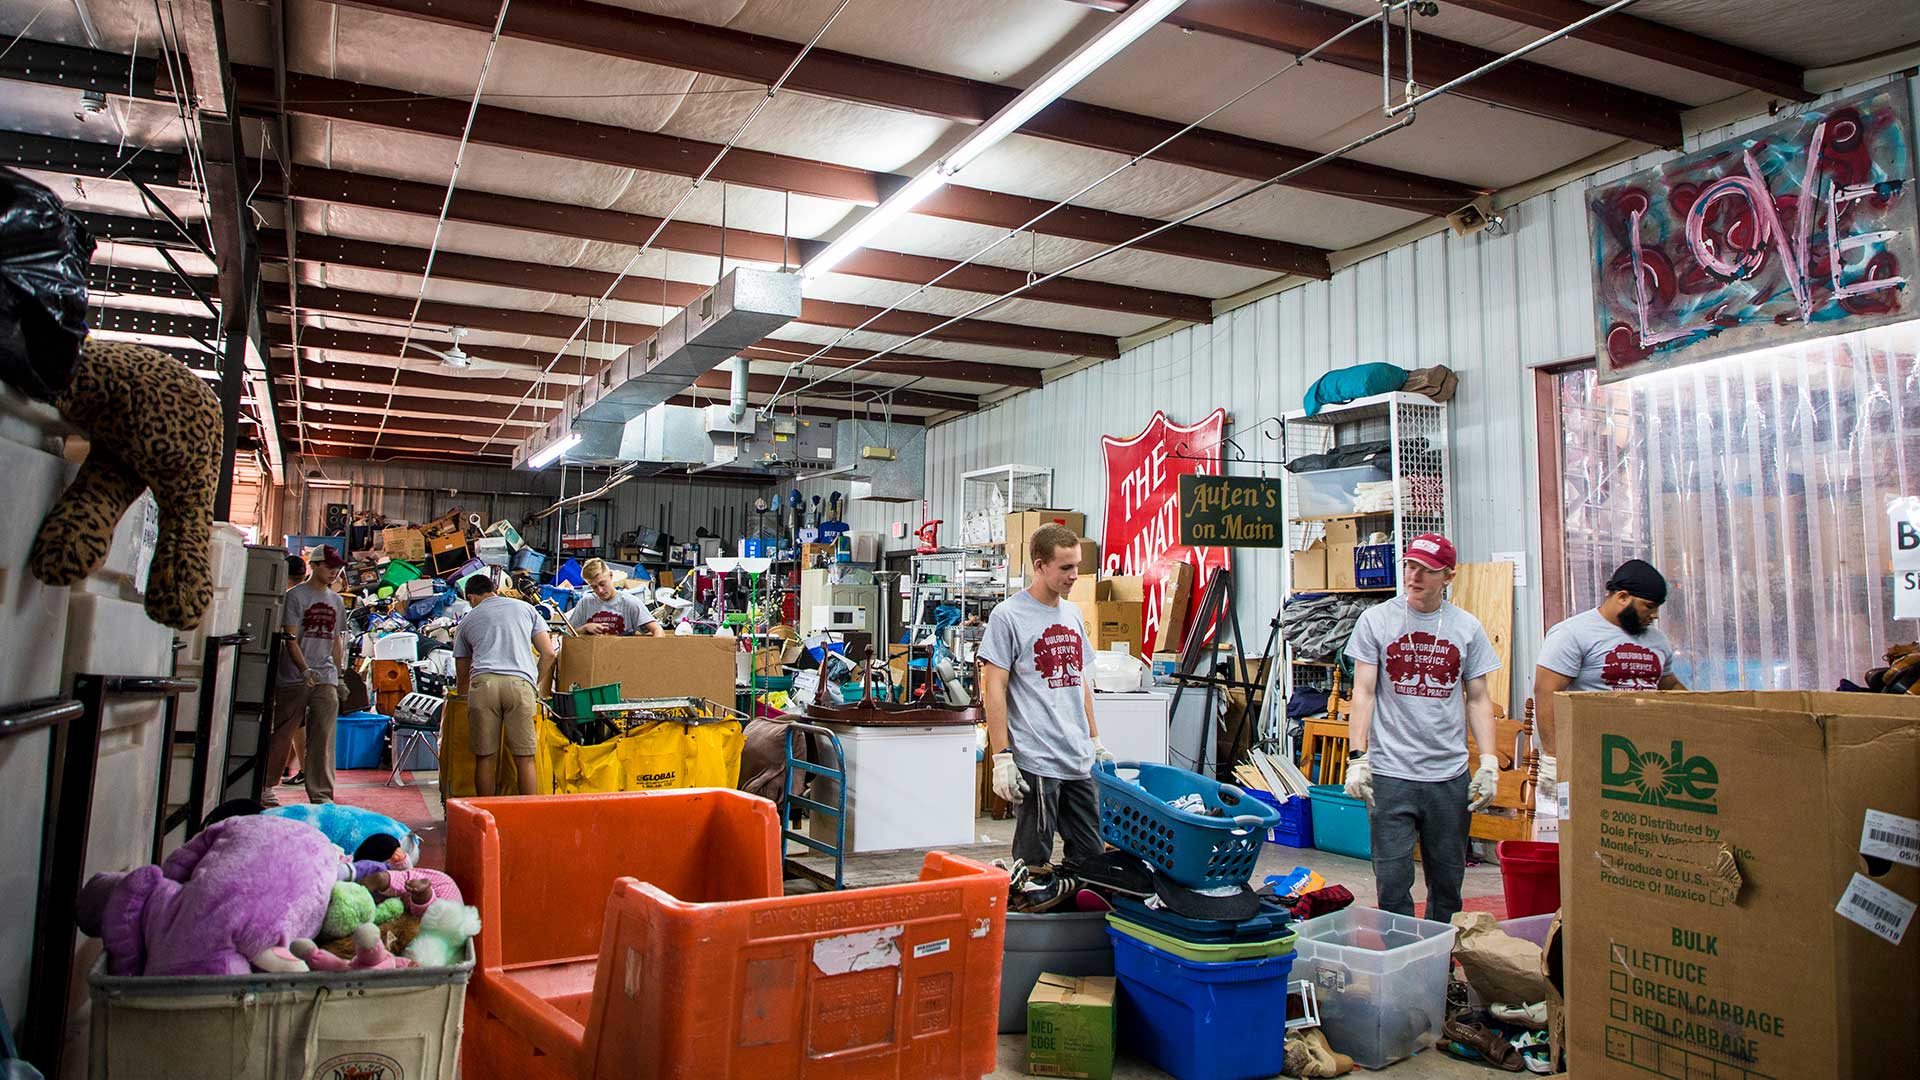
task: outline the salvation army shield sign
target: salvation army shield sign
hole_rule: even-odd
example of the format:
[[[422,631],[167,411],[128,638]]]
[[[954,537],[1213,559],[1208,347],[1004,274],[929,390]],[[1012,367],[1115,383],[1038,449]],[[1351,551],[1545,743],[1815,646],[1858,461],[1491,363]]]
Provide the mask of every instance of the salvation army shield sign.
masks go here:
[[[1230,550],[1223,547],[1188,547],[1178,543],[1178,488],[1181,475],[1221,475],[1221,442],[1227,411],[1220,407],[1197,424],[1186,426],[1171,423],[1163,412],[1156,412],[1142,432],[1130,438],[1102,437],[1107,480],[1106,508],[1102,538],[1101,568],[1108,575],[1136,575],[1145,578],[1143,629],[1149,648],[1156,639],[1166,611],[1165,578],[1171,564],[1189,562],[1194,570],[1193,598],[1202,597],[1214,571],[1230,567]],[[1181,640],[1181,627],[1173,627],[1168,639],[1176,648]]]

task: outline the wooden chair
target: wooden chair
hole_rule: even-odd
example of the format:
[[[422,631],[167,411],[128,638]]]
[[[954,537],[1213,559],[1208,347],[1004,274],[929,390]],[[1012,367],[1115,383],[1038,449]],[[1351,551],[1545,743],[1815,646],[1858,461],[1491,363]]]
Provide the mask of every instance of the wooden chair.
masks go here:
[[[1344,784],[1347,765],[1348,739],[1348,724],[1343,720],[1321,719],[1307,719],[1304,724],[1300,765],[1303,770],[1311,772],[1313,759],[1316,754],[1320,757],[1320,766],[1314,782],[1321,784],[1334,785]]]
[[[1532,840],[1535,811],[1534,799],[1539,767],[1539,755],[1533,744],[1535,703],[1529,698],[1525,704],[1523,721],[1496,719],[1498,733],[1495,751],[1502,764],[1496,796],[1490,806],[1473,814],[1470,832],[1471,838],[1489,840]],[[1469,731],[1468,740],[1470,760],[1477,761],[1478,752]],[[1522,755],[1516,761],[1512,748],[1517,741]],[[1511,815],[1494,810],[1516,812]]]

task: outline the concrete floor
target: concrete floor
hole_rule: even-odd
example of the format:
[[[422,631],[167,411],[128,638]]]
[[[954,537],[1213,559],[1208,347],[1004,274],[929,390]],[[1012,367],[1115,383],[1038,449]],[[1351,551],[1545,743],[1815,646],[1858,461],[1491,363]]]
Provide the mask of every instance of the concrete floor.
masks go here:
[[[1320,873],[1330,883],[1349,887],[1360,906],[1372,906],[1376,895],[1369,862],[1311,849],[1296,849],[1265,846],[1254,874],[1254,881],[1304,865]],[[845,872],[849,888],[915,880],[925,852],[903,851],[850,855]],[[1398,1080],[1481,1080],[1496,1075],[1510,1075],[1491,1068],[1450,1058],[1436,1051],[1427,1051],[1385,1070]],[[1491,862],[1469,867],[1462,893],[1469,907],[1504,914],[1499,868]],[[983,861],[1006,857],[1013,833],[1012,820],[979,819],[976,823],[978,844],[947,848],[949,852]],[[1025,1034],[1004,1034],[999,1037],[999,1068],[989,1076],[994,1080],[1024,1077],[1027,1050]],[[1167,1080],[1168,1074],[1147,1063],[1122,1053],[1113,1072],[1116,1080]],[[1415,884],[1416,903],[1424,898],[1424,883]]]

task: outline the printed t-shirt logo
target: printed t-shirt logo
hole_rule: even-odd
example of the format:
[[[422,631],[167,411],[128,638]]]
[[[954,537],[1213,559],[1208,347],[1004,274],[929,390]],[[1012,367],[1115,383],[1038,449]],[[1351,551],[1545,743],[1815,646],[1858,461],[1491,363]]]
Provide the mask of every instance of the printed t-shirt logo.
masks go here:
[[[301,636],[305,638],[330,638],[334,636],[336,625],[336,615],[332,605],[323,602],[310,605],[303,614]]]
[[[1062,624],[1054,624],[1046,629],[1037,639],[1034,646],[1034,661],[1036,670],[1051,689],[1080,686],[1083,662],[1082,637],[1076,629]]]
[[[1611,689],[1657,689],[1663,673],[1662,663],[1657,653],[1643,646],[1624,641],[1611,649],[1603,659],[1601,681]]]
[[[604,628],[602,632],[613,635],[623,635],[626,631],[626,626],[624,618],[616,612],[609,610],[602,610],[590,617],[587,623]]]
[[[1403,696],[1434,698],[1450,698],[1459,682],[1462,658],[1459,648],[1452,642],[1425,632],[1411,632],[1389,645],[1385,653],[1384,667],[1395,692]]]

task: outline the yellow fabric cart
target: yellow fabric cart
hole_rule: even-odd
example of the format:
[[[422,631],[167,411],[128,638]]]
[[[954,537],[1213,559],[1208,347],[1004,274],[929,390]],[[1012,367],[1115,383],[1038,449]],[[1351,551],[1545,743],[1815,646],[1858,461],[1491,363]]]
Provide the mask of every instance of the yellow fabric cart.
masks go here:
[[[541,795],[705,787],[737,788],[744,741],[744,718],[734,710],[697,697],[621,702],[618,710],[599,714],[618,734],[594,745],[581,745],[569,739],[543,704],[536,722],[535,769]],[[440,790],[444,799],[474,796],[474,757],[470,749],[465,698],[451,693],[442,714]],[[499,771],[499,795],[518,794],[513,769],[504,761]]]

